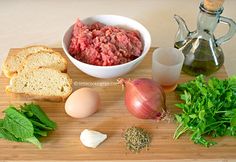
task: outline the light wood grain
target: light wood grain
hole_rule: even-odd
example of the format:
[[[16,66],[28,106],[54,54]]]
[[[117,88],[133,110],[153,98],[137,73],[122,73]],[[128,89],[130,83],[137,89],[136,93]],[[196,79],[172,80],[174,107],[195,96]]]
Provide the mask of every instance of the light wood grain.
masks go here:
[[[30,144],[9,142],[10,141],[0,140],[0,160],[4,160],[8,161],[15,160],[29,160],[42,161],[55,160],[53,161],[63,160],[67,161],[72,160],[124,160],[128,161],[133,160],[135,161],[140,160],[150,161],[161,160],[166,161],[175,159],[181,161],[201,160],[220,161],[230,159],[236,159],[236,139],[231,137],[217,138],[218,145],[210,148],[205,148],[201,146],[194,144],[190,141],[188,136],[183,136],[178,140],[174,141],[172,138],[176,125],[172,120],[170,123],[164,121],[159,123],[153,120],[141,120],[134,117],[126,110],[123,100],[123,93],[121,86],[115,84],[117,79],[106,79],[108,80],[94,78],[87,75],[78,70],[75,66],[69,63],[68,72],[73,80],[85,84],[94,84],[98,86],[92,86],[97,89],[101,95],[102,103],[101,109],[94,115],[85,119],[73,119],[66,115],[64,109],[64,103],[44,102],[37,102],[52,119],[56,121],[58,125],[58,129],[49,135],[49,137],[42,139],[43,145],[43,149],[39,150],[34,146]],[[153,137],[149,151],[144,150],[138,154],[133,154],[126,149],[122,136],[122,131],[133,125],[143,127],[152,133]],[[80,142],[79,137],[81,131],[86,128],[93,129],[108,134],[108,139],[96,149],[85,148]],[[4,110],[9,104],[18,105],[27,102],[31,102],[30,98],[23,97],[5,93],[5,86],[8,85],[8,80],[5,76],[0,76],[0,111]],[[124,76],[126,78],[151,77],[151,60],[152,48],[142,63],[133,71]],[[179,102],[176,94],[173,92],[167,94],[167,106],[172,114],[179,111],[173,104]],[[228,77],[223,66],[215,75],[221,78]],[[182,73],[180,81],[183,82],[193,78]],[[113,84],[114,85],[99,88],[98,84],[105,84]],[[11,49],[10,53],[16,52],[20,49]],[[62,49],[54,49],[62,53]],[[80,87],[74,86],[74,90]],[[1,119],[4,114],[0,114]]]

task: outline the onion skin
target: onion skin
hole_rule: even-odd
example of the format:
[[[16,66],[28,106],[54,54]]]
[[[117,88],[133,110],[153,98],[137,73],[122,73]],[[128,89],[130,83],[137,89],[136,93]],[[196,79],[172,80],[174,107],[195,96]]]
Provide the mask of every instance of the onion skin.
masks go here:
[[[156,82],[150,79],[144,78],[139,78],[141,79],[136,79],[132,81],[131,80],[123,79],[119,79],[118,81],[119,83],[124,85],[126,90],[125,91],[125,104],[129,112],[135,116],[136,117],[142,119],[160,119],[165,116],[166,112],[166,97],[164,91],[160,85]]]

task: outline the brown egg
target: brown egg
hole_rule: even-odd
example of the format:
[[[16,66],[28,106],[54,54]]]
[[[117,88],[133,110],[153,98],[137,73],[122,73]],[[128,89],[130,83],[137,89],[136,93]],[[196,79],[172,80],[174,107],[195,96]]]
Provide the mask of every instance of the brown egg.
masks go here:
[[[65,104],[65,110],[68,115],[75,118],[84,118],[89,116],[93,114],[98,110],[100,103],[100,97],[98,93],[98,92],[91,88],[81,88],[72,93],[68,98]]]

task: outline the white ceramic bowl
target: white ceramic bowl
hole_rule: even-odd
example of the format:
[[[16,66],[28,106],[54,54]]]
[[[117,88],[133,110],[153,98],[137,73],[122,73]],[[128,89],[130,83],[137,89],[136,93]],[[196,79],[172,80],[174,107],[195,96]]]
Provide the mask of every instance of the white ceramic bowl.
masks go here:
[[[118,26],[123,28],[132,29],[138,30],[140,32],[142,41],[144,46],[143,49],[141,56],[140,56],[134,60],[130,61],[130,62],[119,65],[109,66],[98,66],[85,63],[79,61],[74,58],[69,54],[68,49],[71,37],[72,30],[74,25],[71,25],[65,32],[63,36],[62,45],[63,49],[67,56],[74,65],[79,69],[85,73],[91,76],[93,76],[99,78],[112,78],[120,76],[125,74],[132,70],[143,60],[145,56],[148,52],[151,44],[151,38],[149,33],[147,29],[142,25],[136,21],[132,19],[126,17],[114,15],[97,15],[95,16],[89,17],[82,20],[83,23],[87,24],[91,24],[95,22],[100,22],[107,25]]]

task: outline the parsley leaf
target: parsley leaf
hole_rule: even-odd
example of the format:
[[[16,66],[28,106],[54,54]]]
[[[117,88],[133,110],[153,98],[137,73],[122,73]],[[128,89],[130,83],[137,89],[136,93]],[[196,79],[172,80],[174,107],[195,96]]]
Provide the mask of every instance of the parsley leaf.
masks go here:
[[[175,115],[176,120],[179,125],[176,130],[174,135],[174,139],[178,138],[183,134],[187,132],[190,136],[190,138],[194,143],[202,145],[206,147],[212,146],[216,144],[216,142],[206,139],[206,137],[211,137],[213,138],[226,135],[231,136],[236,136],[236,76],[233,76],[227,79],[223,80],[213,77],[206,81],[203,75],[198,75],[194,80],[178,85],[177,89],[176,89],[179,93],[180,99],[184,102],[175,105],[182,110],[182,113]]]

